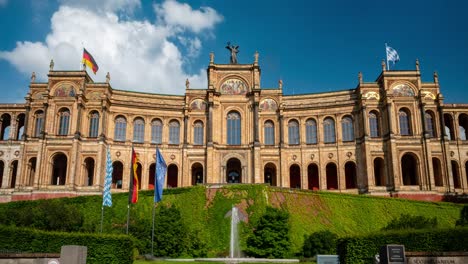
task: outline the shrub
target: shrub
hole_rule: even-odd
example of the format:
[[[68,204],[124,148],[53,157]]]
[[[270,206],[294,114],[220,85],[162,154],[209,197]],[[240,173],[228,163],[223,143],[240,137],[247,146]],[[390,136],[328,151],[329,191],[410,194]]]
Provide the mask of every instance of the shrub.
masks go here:
[[[460,220],[459,218],[456,222],[456,226],[468,226],[468,205],[465,205],[460,213]]]
[[[312,234],[308,236],[305,236],[303,248],[303,256],[307,258],[313,257],[318,254],[336,254],[336,241],[338,237],[337,235],[329,231],[320,231]]]
[[[380,247],[389,244],[400,244],[404,245],[406,251],[424,251],[433,252],[456,251],[468,251],[468,228],[453,228],[451,229],[412,230],[384,231],[367,236],[348,237],[339,239],[337,243],[337,252],[340,256],[340,263],[371,263],[375,254],[378,254]]]
[[[258,223],[251,236],[248,237],[247,242],[247,248],[246,253],[250,256],[268,258],[282,258],[287,257],[290,253],[291,244],[289,234],[290,227],[288,222],[289,218],[289,213],[283,210],[267,207],[264,215],[260,218]]]
[[[94,264],[108,263],[125,264],[129,264],[133,263],[135,251],[135,243],[134,239],[126,235],[110,235],[56,232],[50,232],[37,230],[26,228],[21,228],[0,226],[0,248],[7,250],[12,250],[21,252],[38,253],[60,253],[62,245],[78,245],[87,246],[87,263]]]
[[[423,216],[412,216],[407,214],[403,214],[396,218],[395,218],[388,223],[386,227],[383,228],[383,230],[393,230],[416,229],[423,229],[436,228],[438,224],[437,219],[436,217],[432,218],[428,218]]]
[[[157,211],[154,231],[154,255],[161,257],[179,257],[183,253],[187,246],[188,234],[188,229],[183,221],[179,210],[174,206],[168,207],[164,206],[160,206]]]

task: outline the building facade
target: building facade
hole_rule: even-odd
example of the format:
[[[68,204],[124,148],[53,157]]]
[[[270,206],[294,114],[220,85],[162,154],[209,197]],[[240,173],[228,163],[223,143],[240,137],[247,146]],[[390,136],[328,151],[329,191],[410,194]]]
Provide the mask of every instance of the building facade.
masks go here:
[[[107,77],[105,83],[95,83],[85,71],[57,71],[51,66],[46,83],[36,82],[33,74],[24,104],[0,104],[0,201],[94,194],[102,192],[105,173],[107,148],[110,150],[113,167],[113,192],[128,191],[132,145],[138,155],[138,172],[141,189],[154,189],[155,149],[159,148],[168,166],[165,188],[207,184],[258,183],[282,187],[355,193],[367,193],[386,196],[395,194],[424,195],[460,194],[468,192],[468,104],[444,104],[436,72],[433,82],[422,83],[418,61],[414,70],[388,71],[382,62],[382,72],[374,82],[364,82],[360,73],[356,89],[315,94],[283,95],[281,79],[276,88],[261,88],[261,72],[257,56],[252,64],[216,64],[212,54],[207,70],[208,85],[207,89],[193,89],[187,80],[185,95],[164,95],[117,90],[112,88]]]

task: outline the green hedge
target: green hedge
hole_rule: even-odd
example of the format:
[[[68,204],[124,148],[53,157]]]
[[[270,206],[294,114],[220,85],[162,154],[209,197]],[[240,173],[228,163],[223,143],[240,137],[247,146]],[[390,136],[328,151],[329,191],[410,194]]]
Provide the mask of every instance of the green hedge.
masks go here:
[[[0,248],[2,249],[22,252],[37,253],[60,253],[62,245],[76,245],[87,246],[87,263],[111,263],[128,264],[133,263],[134,255],[136,255],[134,239],[129,236],[123,235],[108,235],[58,232],[48,232],[25,228],[20,228],[0,226]]]
[[[337,250],[340,257],[340,263],[373,263],[373,257],[379,253],[380,247],[389,244],[401,244],[405,246],[405,251],[424,251],[429,252],[464,251],[468,251],[468,228],[453,228],[449,229],[414,230],[383,232],[376,233],[368,236],[361,236],[342,238],[338,240]]]

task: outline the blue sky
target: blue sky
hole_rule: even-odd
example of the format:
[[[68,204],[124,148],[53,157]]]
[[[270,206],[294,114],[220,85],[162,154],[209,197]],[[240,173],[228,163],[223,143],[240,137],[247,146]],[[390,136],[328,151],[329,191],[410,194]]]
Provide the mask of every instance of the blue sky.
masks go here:
[[[365,1],[243,1],[202,0],[198,1],[82,0],[0,0],[0,20],[2,40],[0,44],[0,103],[18,103],[24,101],[32,71],[36,71],[38,81],[45,81],[50,59],[54,58],[56,70],[79,70],[83,44],[94,57],[100,68],[97,75],[89,73],[96,82],[104,82],[106,73],[110,71],[112,88],[156,93],[183,94],[187,77],[194,88],[206,88],[206,70],[211,50],[215,53],[215,63],[229,63],[229,53],[225,48],[227,40],[240,46],[239,63],[252,63],[255,50],[260,53],[259,61],[262,71],[262,88],[276,87],[281,77],[285,94],[315,93],[356,88],[358,71],[363,73],[364,81],[374,81],[381,72],[380,61],[385,58],[385,42],[397,50],[401,59],[393,68],[399,70],[414,69],[416,57],[420,62],[423,81],[432,81],[433,72],[438,71],[441,88],[446,103],[468,103],[468,15],[468,1],[381,1],[377,0]]]

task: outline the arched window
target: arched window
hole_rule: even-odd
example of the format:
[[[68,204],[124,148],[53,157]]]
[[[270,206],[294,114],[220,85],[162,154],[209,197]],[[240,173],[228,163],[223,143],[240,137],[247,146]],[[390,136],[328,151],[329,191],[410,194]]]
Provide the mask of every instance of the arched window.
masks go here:
[[[435,137],[434,122],[433,122],[434,120],[433,115],[430,111],[426,111],[425,116],[426,133],[427,132],[429,137],[431,138]]]
[[[95,166],[95,162],[93,158],[92,158],[89,157],[84,160],[84,168],[85,172],[84,185],[87,186],[92,186],[94,181],[94,174]]]
[[[461,114],[459,117],[459,136],[461,140],[467,140],[468,136],[468,115],[466,114]]]
[[[133,142],[139,143],[143,143],[144,141],[144,136],[145,124],[143,119],[141,118],[137,118],[134,120],[133,127]]]
[[[269,120],[264,123],[264,144],[267,145],[274,145],[275,143],[274,124],[272,121]]]
[[[297,120],[290,120],[288,123],[288,141],[289,145],[298,145],[299,143],[299,124]]]
[[[380,137],[380,131],[379,124],[378,113],[375,111],[371,111],[369,114],[369,119],[370,137],[376,138],[375,137]]]
[[[161,120],[157,119],[156,119],[152,121],[151,126],[151,143],[160,144],[162,143],[162,129],[163,125]]]
[[[375,186],[385,186],[386,184],[386,179],[385,172],[384,161],[382,158],[378,157],[374,159],[374,176]]]
[[[454,124],[452,115],[450,114],[444,114],[445,131],[446,135],[448,138],[448,140],[455,140],[454,128]]]
[[[343,118],[341,122],[342,128],[342,138],[343,142],[355,141],[354,140],[354,132],[353,121],[351,117],[347,116]]]
[[[230,145],[240,145],[241,141],[241,118],[239,113],[232,111],[234,112],[229,112],[227,116],[227,144]]]
[[[125,117],[121,116],[118,116],[115,120],[115,126],[114,137],[116,141],[125,141],[126,139],[126,125],[127,125]]]
[[[204,141],[204,126],[203,122],[199,121],[198,121],[194,123],[194,129],[193,134],[194,140],[193,138],[194,144],[195,145],[203,145]]]
[[[51,182],[52,185],[65,185],[66,183],[67,169],[67,158],[63,153],[59,153],[54,156],[53,161],[52,177]]]
[[[308,169],[308,189],[313,190],[319,190],[320,186],[319,185],[319,170],[317,165],[315,164],[309,164]]]
[[[435,186],[443,186],[443,179],[441,163],[439,159],[434,157],[432,159],[432,164],[434,176],[434,182]]]
[[[419,175],[418,164],[417,159],[415,155],[410,153],[406,153],[402,158],[401,161],[401,165],[403,184],[406,185],[419,185]]]
[[[346,189],[355,189],[357,185],[357,173],[356,164],[353,162],[350,161],[345,164],[345,177]]]
[[[113,166],[112,181],[112,188],[121,189],[122,189],[123,171],[123,165],[120,161],[116,161],[111,165]]]
[[[70,113],[71,112],[67,109],[61,109],[59,112],[59,126],[58,135],[68,135],[69,131]]]
[[[93,111],[90,115],[89,130],[89,137],[95,138],[98,137],[99,129],[99,118],[100,120],[99,114],[97,111]]]
[[[461,188],[461,183],[460,172],[459,167],[457,161],[453,160],[451,162],[452,167],[452,171],[453,179],[454,188]]]
[[[43,130],[44,118],[44,112],[41,110],[38,111],[37,110],[34,116],[35,116],[34,137],[41,137],[41,135]]]
[[[200,163],[196,163],[192,165],[192,185],[203,184],[204,181],[203,176],[203,167]]]
[[[294,164],[290,166],[290,188],[296,188],[300,189],[301,187],[301,178],[300,169],[299,165],[295,164]]]
[[[11,118],[9,114],[3,114],[0,118],[1,129],[0,132],[0,140],[8,140],[10,135],[11,123]]]
[[[315,120],[313,119],[308,119],[306,122],[306,143],[309,144],[317,144],[317,125]]]
[[[169,124],[169,144],[179,144],[180,132],[180,125],[178,121],[176,120],[171,120]]]
[[[11,178],[10,184],[10,188],[15,188],[16,184],[16,180],[18,171],[18,160],[14,160],[11,164],[10,171],[10,176],[11,174],[10,180]]]
[[[17,123],[16,140],[21,140],[24,133],[25,115],[26,114],[19,114],[17,117]]]
[[[337,168],[335,164],[331,162],[332,163],[327,164],[326,169],[326,177],[327,189],[330,190],[334,190],[338,189],[338,179]]]
[[[0,161],[0,189],[2,186],[3,178],[4,168],[5,166],[3,161],[1,159]]]
[[[406,135],[404,136],[411,135],[410,116],[409,111],[408,111],[404,109],[400,109],[399,112],[399,119],[400,131],[400,135]]]
[[[334,143],[336,142],[335,131],[335,124],[333,119],[329,117],[327,118],[325,118],[323,123],[324,131],[324,142],[327,143]]]

